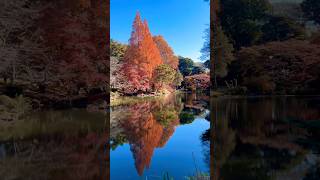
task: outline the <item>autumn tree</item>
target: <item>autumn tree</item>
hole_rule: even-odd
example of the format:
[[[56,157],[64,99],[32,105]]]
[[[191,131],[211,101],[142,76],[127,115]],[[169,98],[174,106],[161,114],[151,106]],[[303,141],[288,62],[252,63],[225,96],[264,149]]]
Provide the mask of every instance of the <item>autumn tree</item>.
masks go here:
[[[119,59],[115,57],[110,57],[110,86],[111,90],[114,89],[121,89],[122,81],[124,79],[122,74],[120,70],[123,65],[121,61],[119,61]]]
[[[193,91],[198,90],[202,91],[207,90],[210,86],[210,76],[207,74],[196,74],[198,75],[194,75],[185,77],[184,84],[185,88]]]
[[[163,63],[170,65],[173,69],[177,70],[178,68],[179,61],[177,56],[175,56],[173,51],[171,47],[168,44],[163,37],[164,36],[158,35],[160,36],[154,36],[153,39],[157,46],[160,52]]]
[[[66,96],[77,95],[80,89],[89,90],[97,87],[102,88],[106,86],[107,82],[108,69],[107,56],[106,36],[105,34],[107,26],[103,19],[107,16],[102,9],[106,5],[101,1],[78,0],[74,2],[59,1],[51,4],[43,11],[43,16],[40,25],[43,29],[43,33],[42,36],[44,37],[46,46],[50,48],[53,59],[56,61],[55,66],[57,73],[56,75],[57,79],[55,83],[57,88],[60,88],[62,93]]]
[[[129,41],[129,45],[124,57],[124,64],[122,70],[124,71],[130,87],[126,88],[129,93],[140,91],[144,92],[150,89],[152,84],[152,78],[154,69],[159,65],[163,63],[161,57],[160,53],[157,47],[152,38],[152,36],[149,30],[148,25],[146,20],[142,21],[139,13],[137,13],[135,19],[133,23],[131,37]]]

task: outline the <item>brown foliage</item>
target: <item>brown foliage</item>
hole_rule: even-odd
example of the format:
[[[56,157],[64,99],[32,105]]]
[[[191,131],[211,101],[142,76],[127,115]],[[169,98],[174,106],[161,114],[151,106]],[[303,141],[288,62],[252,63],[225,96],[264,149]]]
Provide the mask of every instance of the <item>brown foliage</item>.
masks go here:
[[[241,83],[247,82],[253,78],[258,79],[256,78],[264,79],[255,82],[262,82],[261,86],[268,87],[268,91],[273,90],[284,93],[297,93],[311,91],[319,91],[319,86],[317,85],[319,81],[320,46],[315,44],[312,44],[307,41],[295,40],[291,40],[283,42],[273,42],[265,45],[255,46],[248,48],[244,48],[238,53],[237,70]],[[275,84],[274,88],[271,87]]]
[[[197,75],[187,76],[185,77],[184,84],[187,89],[192,90],[207,90],[210,86],[210,76],[207,74],[195,74]]]
[[[314,44],[320,45],[320,32],[319,32],[315,34],[314,34],[311,40],[311,43]]]
[[[163,63],[170,65],[173,69],[177,70],[178,68],[179,61],[178,57],[174,55],[174,53],[172,49],[168,44],[163,37],[164,36],[158,35],[160,36],[154,36],[153,39],[157,46],[160,52]]]

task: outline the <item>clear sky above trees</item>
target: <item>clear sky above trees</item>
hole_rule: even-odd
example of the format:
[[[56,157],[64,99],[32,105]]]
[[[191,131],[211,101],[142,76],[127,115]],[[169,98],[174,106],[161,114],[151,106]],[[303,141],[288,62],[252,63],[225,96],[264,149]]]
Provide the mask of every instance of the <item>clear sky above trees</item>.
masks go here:
[[[132,25],[136,12],[139,11],[143,19],[147,19],[150,30],[153,35],[162,35],[173,49],[176,55],[179,55],[192,58],[194,60],[198,60],[201,55],[200,50],[202,48],[204,40],[204,31],[209,25],[209,3],[199,0],[172,0],[168,1],[158,0],[111,0],[110,4],[111,26],[110,24],[111,34],[111,38],[127,44],[131,33]]]

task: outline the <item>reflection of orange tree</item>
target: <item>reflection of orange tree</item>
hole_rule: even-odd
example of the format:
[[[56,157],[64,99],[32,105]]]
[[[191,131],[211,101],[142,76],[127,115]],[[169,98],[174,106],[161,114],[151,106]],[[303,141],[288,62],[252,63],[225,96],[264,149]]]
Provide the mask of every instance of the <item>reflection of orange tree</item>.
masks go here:
[[[121,125],[128,140],[135,160],[135,164],[139,175],[143,175],[144,168],[149,168],[151,161],[152,156],[155,148],[159,147],[163,147],[169,139],[175,130],[175,126],[179,124],[179,120],[178,115],[179,111],[176,110],[174,105],[166,104],[170,102],[163,104],[158,103],[160,102],[145,102],[130,106],[130,116],[126,119],[121,122]]]

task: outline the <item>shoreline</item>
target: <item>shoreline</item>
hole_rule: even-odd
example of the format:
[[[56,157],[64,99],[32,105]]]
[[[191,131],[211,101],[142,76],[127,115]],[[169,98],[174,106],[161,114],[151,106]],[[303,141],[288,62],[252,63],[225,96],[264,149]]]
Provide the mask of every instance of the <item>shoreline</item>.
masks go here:
[[[144,100],[157,100],[163,98],[164,98],[173,94],[183,93],[183,91],[177,90],[176,90],[172,92],[151,94],[142,94],[135,96],[124,96],[120,95],[117,93],[111,93],[110,96],[110,107],[114,107],[123,105],[127,105],[134,104],[140,102]]]
[[[226,92],[222,91],[215,91],[211,90],[210,92],[210,96],[215,98],[218,97],[245,97],[249,98],[260,97],[315,97],[320,96],[320,94],[227,94]]]

